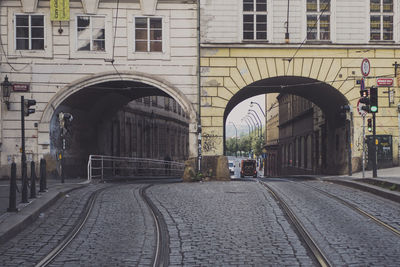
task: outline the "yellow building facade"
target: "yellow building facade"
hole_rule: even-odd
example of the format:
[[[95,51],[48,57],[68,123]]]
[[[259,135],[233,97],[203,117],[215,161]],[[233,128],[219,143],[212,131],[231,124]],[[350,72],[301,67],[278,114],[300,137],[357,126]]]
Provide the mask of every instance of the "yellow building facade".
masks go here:
[[[327,117],[332,117],[332,126],[327,130],[332,132],[341,127],[337,121],[342,105],[350,105],[351,112],[346,119],[350,119],[351,147],[351,155],[354,169],[359,168],[362,154],[362,132],[363,118],[357,110],[357,105],[360,98],[360,85],[356,82],[362,78],[361,67],[362,59],[367,58],[370,62],[370,74],[365,78],[367,88],[376,85],[377,78],[394,78],[394,87],[379,87],[379,110],[376,121],[376,135],[392,135],[392,156],[394,165],[399,165],[399,124],[398,105],[400,101],[398,83],[394,65],[400,57],[400,50],[393,46],[347,46],[306,45],[300,48],[296,45],[244,45],[204,44],[201,49],[201,115],[203,155],[224,155],[224,126],[228,113],[241,101],[254,95],[274,93],[287,93],[301,96],[313,102],[323,110]],[[368,113],[367,118],[372,116]]]

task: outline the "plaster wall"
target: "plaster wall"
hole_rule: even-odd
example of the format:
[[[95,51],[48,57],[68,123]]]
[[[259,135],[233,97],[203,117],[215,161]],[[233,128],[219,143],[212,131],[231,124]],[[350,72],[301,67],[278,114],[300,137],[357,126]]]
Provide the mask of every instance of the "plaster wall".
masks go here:
[[[45,18],[45,49],[40,51],[28,50],[15,50],[14,14],[23,14],[26,8],[20,0],[9,0],[0,2],[0,37],[6,56],[1,56],[0,72],[3,80],[6,74],[12,83],[29,83],[29,91],[24,93],[12,93],[10,100],[10,111],[1,106],[1,119],[0,134],[1,138],[0,157],[1,174],[8,173],[8,166],[14,159],[17,163],[20,158],[20,96],[37,101],[35,113],[26,118],[26,149],[28,157],[37,161],[41,156],[50,152],[50,136],[51,118],[60,103],[72,94],[97,81],[103,82],[124,79],[143,82],[156,86],[173,97],[182,107],[189,117],[190,141],[190,156],[197,156],[197,123],[196,119],[197,101],[197,38],[196,34],[197,20],[197,4],[193,1],[154,1],[154,10],[150,7],[142,8],[139,1],[120,1],[117,18],[117,8],[116,1],[70,1],[70,21],[60,22],[50,22],[49,1],[36,1],[32,14],[42,14]],[[134,37],[134,17],[147,15],[149,11],[152,16],[163,18],[163,51],[159,53],[133,52]],[[89,11],[95,15],[100,15],[106,18],[105,34],[106,38],[105,51],[77,51],[76,42],[76,15],[87,15]]]
[[[394,77],[394,69],[392,65],[400,55],[400,51],[396,48],[333,48],[317,46],[313,47],[304,47],[300,50],[289,46],[285,48],[268,47],[262,48],[244,48],[234,45],[221,46],[217,45],[202,46],[201,70],[202,74],[201,85],[201,94],[202,114],[201,118],[203,138],[203,150],[205,155],[223,155],[223,147],[224,113],[228,103],[234,95],[255,82],[276,77],[305,77],[314,79],[319,83],[328,84],[342,94],[351,106],[353,114],[353,132],[352,141],[353,157],[361,157],[362,118],[356,110],[360,88],[355,82],[362,77],[360,67],[363,58],[368,58],[371,63],[371,71],[366,82],[367,88],[376,84],[376,77],[386,76]],[[379,88],[379,112],[377,116],[377,134],[388,134],[393,136],[394,142],[393,146],[394,164],[398,165],[398,151],[399,135],[397,105],[389,105],[387,96],[384,92],[388,88]],[[282,86],[265,87],[264,93],[279,93],[286,85],[283,81]],[[400,94],[397,79],[394,88],[395,104],[400,102]],[[286,57],[296,54],[293,60],[289,62]],[[249,90],[247,97],[253,96]],[[322,92],[319,97],[325,97]]]

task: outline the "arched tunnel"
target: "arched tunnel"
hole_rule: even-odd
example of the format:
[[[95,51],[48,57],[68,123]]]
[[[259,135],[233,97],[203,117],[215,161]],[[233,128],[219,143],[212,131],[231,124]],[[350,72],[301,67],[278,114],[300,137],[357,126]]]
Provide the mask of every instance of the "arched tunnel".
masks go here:
[[[346,116],[342,108],[350,103],[345,96],[335,88],[329,84],[313,79],[303,77],[291,76],[281,76],[266,79],[255,82],[243,88],[234,95],[227,104],[224,115],[224,127],[227,118],[232,109],[245,99],[262,94],[278,93],[280,98],[286,95],[294,95],[309,100],[321,110],[324,123],[317,127],[315,121],[312,108],[297,118],[293,118],[287,121],[283,122],[282,114],[279,114],[279,139],[277,143],[277,161],[278,169],[277,174],[299,174],[310,173],[314,174],[325,173],[335,174],[347,172],[351,160],[349,156],[349,139],[352,127],[351,116]],[[298,158],[299,150],[303,149],[304,144],[296,144],[302,140],[297,137],[303,134],[306,130],[309,132],[306,137],[310,136],[309,145],[309,149],[313,152],[309,156],[309,163],[299,163]],[[279,108],[280,113],[291,112],[281,105]]]
[[[162,159],[167,156],[174,160],[183,160],[187,158],[188,152],[188,115],[178,102],[164,91],[152,85],[134,81],[117,80],[98,83],[84,88],[74,93],[64,100],[54,111],[50,124],[50,148],[52,156],[57,159],[57,165],[61,164],[59,159],[63,156],[65,177],[85,177],[88,158],[90,154],[104,155],[122,157],[141,157],[157,159]],[[72,114],[73,121],[66,120],[64,124],[65,129],[63,130],[58,116],[59,112]]]

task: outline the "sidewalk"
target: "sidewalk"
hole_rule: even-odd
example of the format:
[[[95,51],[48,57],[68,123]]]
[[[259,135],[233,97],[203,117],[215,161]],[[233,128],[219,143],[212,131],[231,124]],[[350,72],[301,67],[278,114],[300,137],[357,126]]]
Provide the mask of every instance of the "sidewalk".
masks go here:
[[[0,181],[0,243],[3,243],[7,241],[37,218],[40,214],[60,198],[65,195],[70,191],[89,184],[87,179],[66,179],[64,184],[59,181],[61,180],[47,179],[47,185],[48,189],[47,192],[39,193],[39,186],[37,186],[37,197],[33,199],[29,199],[29,203],[21,203],[21,193],[17,191],[17,206],[18,212],[7,212],[7,208],[9,207],[9,181],[5,180]],[[17,183],[19,189],[21,192],[21,182],[19,179]],[[30,191],[28,188],[28,198],[30,195]]]
[[[380,196],[400,203],[400,166],[396,167],[381,169],[377,169],[377,178],[372,178],[372,171],[365,171],[363,179],[362,172],[357,172],[352,174],[352,176],[341,175],[339,176],[323,176],[319,177],[319,179],[332,181],[333,182],[355,188],[375,194]]]

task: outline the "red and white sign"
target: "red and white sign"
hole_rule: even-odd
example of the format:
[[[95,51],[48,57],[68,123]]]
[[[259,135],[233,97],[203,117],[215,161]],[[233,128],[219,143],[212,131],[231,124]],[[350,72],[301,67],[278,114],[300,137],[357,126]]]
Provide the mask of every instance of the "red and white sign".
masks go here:
[[[393,78],[377,78],[376,81],[377,86],[384,86],[386,87],[393,86],[394,80]]]
[[[364,58],[361,65],[361,72],[364,77],[368,76],[370,72],[370,61],[366,58]]]
[[[28,92],[29,90],[29,84],[25,83],[14,83],[12,88],[13,88],[13,92]]]

